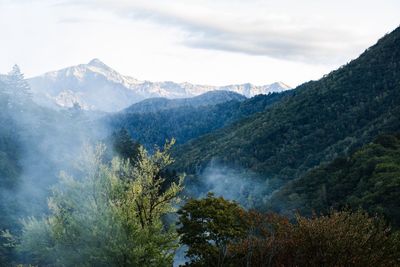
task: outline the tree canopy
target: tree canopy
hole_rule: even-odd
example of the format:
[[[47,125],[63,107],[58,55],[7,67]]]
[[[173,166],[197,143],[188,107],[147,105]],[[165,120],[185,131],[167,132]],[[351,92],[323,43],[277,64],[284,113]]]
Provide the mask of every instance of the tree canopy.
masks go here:
[[[164,168],[172,162],[168,152],[172,143],[168,143],[163,151],[157,150],[154,155],[150,155],[141,147],[139,151],[141,159],[134,167],[129,160],[114,158],[110,166],[103,158],[105,149],[103,145],[87,148],[86,152],[80,160],[81,166],[81,174],[77,179],[63,172],[60,177],[60,184],[54,187],[49,203],[50,214],[41,218],[30,217],[24,220],[22,234],[17,248],[21,251],[27,262],[33,264],[57,266],[167,266],[172,264],[173,255],[178,243],[177,236],[173,229],[162,221],[163,216],[175,210],[175,206],[179,201],[178,194],[182,188],[182,180],[178,183],[173,183],[165,190],[161,192],[161,185],[165,180],[158,176],[160,169]]]

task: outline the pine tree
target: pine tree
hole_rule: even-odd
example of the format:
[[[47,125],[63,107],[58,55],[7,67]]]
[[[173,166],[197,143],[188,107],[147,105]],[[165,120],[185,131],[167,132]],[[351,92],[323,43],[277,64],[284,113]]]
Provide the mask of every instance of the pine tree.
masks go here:
[[[14,65],[12,69],[8,74],[6,81],[8,86],[8,94],[17,99],[21,101],[28,100],[31,96],[30,87],[26,80],[25,81],[24,75],[21,71],[18,65]]]
[[[139,155],[139,144],[133,140],[128,131],[124,128],[123,128],[118,131],[113,133],[112,138],[112,144],[114,152],[116,152],[118,156],[122,157],[124,159],[130,159],[132,163],[133,163],[137,162]]]

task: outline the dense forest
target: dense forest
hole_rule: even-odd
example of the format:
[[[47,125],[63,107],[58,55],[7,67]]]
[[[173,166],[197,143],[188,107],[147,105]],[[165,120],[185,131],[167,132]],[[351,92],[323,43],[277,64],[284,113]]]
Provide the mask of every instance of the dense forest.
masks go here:
[[[310,214],[313,212],[326,212],[333,208],[337,209],[348,208],[356,209],[361,207],[370,213],[384,215],[396,228],[400,226],[399,194],[400,160],[400,135],[382,135],[378,137],[371,143],[364,146],[348,157],[340,157],[328,164],[319,167],[312,170],[305,175],[291,182],[272,197],[271,203],[277,210],[294,211],[298,211],[304,214]]]
[[[174,101],[150,100],[114,114],[105,114],[83,110],[78,106],[56,110],[42,107],[34,103],[26,80],[16,65],[8,75],[0,76],[0,266],[256,266],[400,266],[400,207],[398,202],[400,188],[400,28],[396,28],[353,61],[318,80],[309,82],[289,91],[256,96],[248,99],[230,93],[221,99],[195,100]],[[225,192],[210,185],[210,176]]]
[[[109,116],[104,119],[107,123],[113,129],[125,128],[129,131],[133,138],[150,149],[155,145],[161,146],[167,139],[175,138],[178,144],[182,144],[188,141],[233,123],[239,120],[247,117],[255,113],[263,111],[282,99],[283,98],[292,94],[291,90],[280,93],[271,93],[267,95],[259,95],[247,100],[245,100],[229,93],[231,100],[223,103],[204,105],[200,105],[200,101],[174,103],[172,108],[164,109],[163,105],[159,106],[159,101],[153,103],[146,101],[136,104],[131,107],[116,114]],[[142,110],[151,110],[143,114]],[[214,92],[208,99],[212,96],[218,95]],[[202,100],[203,96],[198,100]],[[148,102],[151,103],[150,108]]]

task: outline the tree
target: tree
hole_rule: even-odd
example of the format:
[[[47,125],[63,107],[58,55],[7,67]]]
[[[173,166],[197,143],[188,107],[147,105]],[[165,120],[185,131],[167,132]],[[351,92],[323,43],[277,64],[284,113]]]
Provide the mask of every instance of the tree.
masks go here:
[[[24,77],[24,75],[21,71],[18,65],[14,65],[11,71],[9,72],[6,80],[10,90],[8,93],[13,96],[20,100],[24,100],[29,99],[31,95],[30,91],[30,87],[28,83],[26,81]]]
[[[115,153],[119,156],[125,159],[129,159],[133,162],[136,162],[138,160],[139,150],[140,145],[132,139],[128,131],[124,128],[123,128],[118,131],[114,132],[111,138],[112,140],[112,147]]]
[[[178,229],[178,233],[181,234],[181,242],[188,247],[187,256],[191,261],[186,265],[193,266],[227,266],[229,262],[227,255],[228,244],[242,237],[246,231],[246,227],[243,222],[241,214],[245,212],[237,203],[228,201],[220,197],[216,197],[212,194],[208,194],[206,198],[198,200],[190,200],[178,211],[180,228]]]
[[[179,200],[177,196],[182,189],[182,179],[177,183],[171,184],[164,193],[160,191],[160,185],[163,181],[163,177],[155,177],[159,170],[172,162],[168,152],[172,142],[165,146],[165,151],[158,150],[151,156],[142,148],[140,149],[141,161],[134,167],[129,160],[114,158],[111,164],[104,163],[103,158],[105,149],[103,145],[88,149],[84,157],[79,160],[81,164],[81,175],[76,179],[64,173],[61,177],[60,184],[55,188],[49,201],[50,215],[41,219],[31,218],[25,219],[23,225],[23,232],[19,249],[31,263],[35,264],[57,266],[167,266],[172,264],[173,253],[177,245],[177,233],[162,222],[162,216],[174,211],[174,207]]]

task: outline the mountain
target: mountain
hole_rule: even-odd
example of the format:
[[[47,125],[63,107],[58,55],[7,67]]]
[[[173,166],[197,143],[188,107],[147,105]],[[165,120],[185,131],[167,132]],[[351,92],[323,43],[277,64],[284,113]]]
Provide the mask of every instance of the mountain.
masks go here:
[[[252,97],[256,95],[263,94],[267,94],[273,92],[281,92],[285,90],[291,89],[292,88],[288,85],[282,82],[277,82],[267,85],[260,86],[256,86],[250,83],[241,84],[237,85],[230,85],[219,87],[218,90],[222,90],[235,92],[243,95],[247,97]]]
[[[258,112],[260,112],[272,106],[291,94],[291,90],[279,93],[271,93],[267,95],[259,95],[247,100],[242,96],[232,92],[220,91],[209,92],[194,98],[169,100],[165,99],[148,99],[134,105],[120,112],[106,116],[104,120],[109,129],[117,130],[123,128],[128,130],[132,137],[150,149],[155,145],[162,146],[166,139],[175,138],[178,144],[182,144],[192,139],[208,133]],[[223,100],[226,102],[213,105],[203,105],[207,103],[217,103]]]
[[[212,105],[220,104],[221,103],[235,100],[236,101],[243,101],[247,98],[240,94],[228,91],[215,90],[217,91],[210,91],[195,97],[187,98],[174,99],[160,98],[153,98],[147,99],[132,105],[121,112],[128,113],[144,113],[157,112],[157,111],[175,108],[182,107],[198,107]]]
[[[42,105],[55,108],[60,107],[71,107],[76,103],[84,109],[92,109],[112,112],[121,110],[133,104],[148,98],[160,97],[171,98],[186,98],[200,95],[209,91],[220,90],[236,92],[245,96],[250,97],[259,94],[266,94],[270,92],[279,92],[291,88],[283,83],[274,83],[269,85],[259,86],[255,86],[250,84],[236,85],[230,85],[221,87],[204,85],[196,85],[188,83],[160,82],[140,81],[131,77],[122,75],[105,64],[98,59],[94,59],[87,64],[82,64],[55,71],[49,72],[42,75],[28,79],[34,95],[34,100],[38,103]]]
[[[244,168],[260,174],[268,183],[269,190],[275,190],[289,181],[301,176],[310,169],[324,162],[328,162],[341,155],[346,155],[355,149],[371,141],[379,134],[400,130],[400,63],[400,27],[385,36],[356,59],[318,80],[305,83],[293,90],[293,95],[286,98],[267,110],[189,142],[177,148],[174,154],[176,159],[175,168],[191,173],[204,170],[211,161],[235,168]]]

